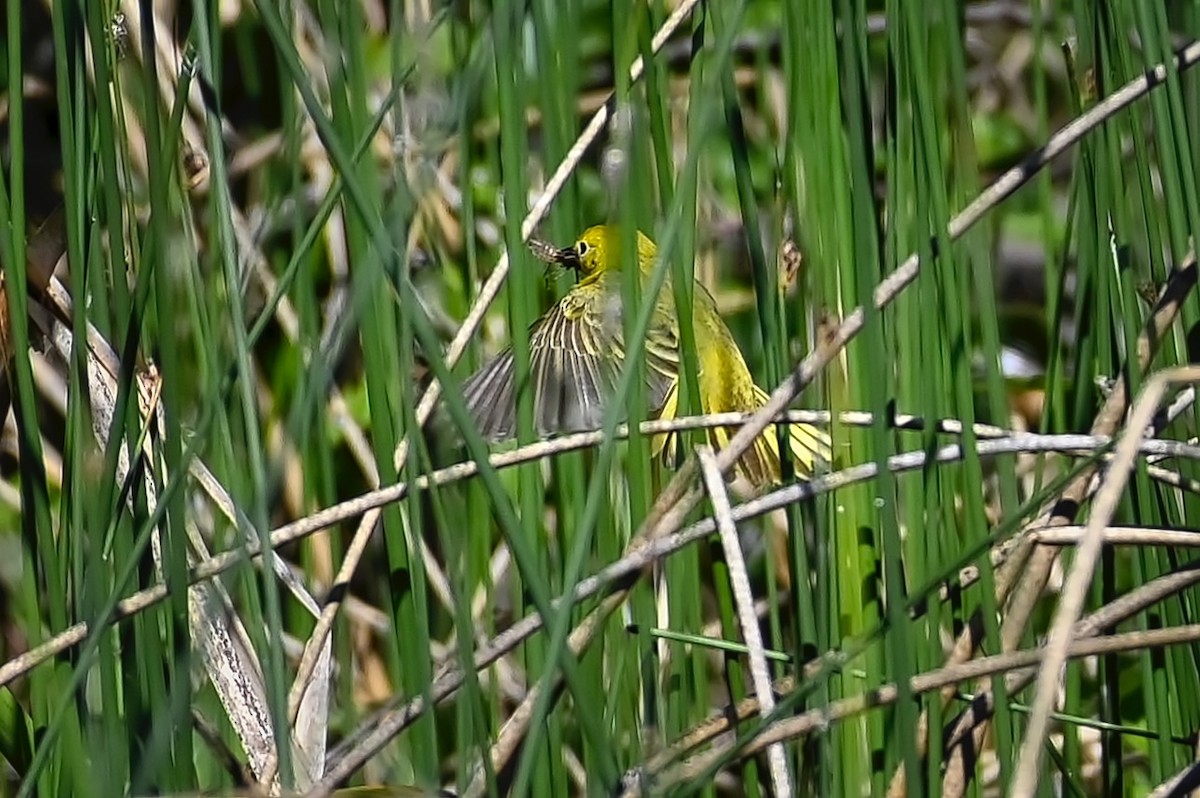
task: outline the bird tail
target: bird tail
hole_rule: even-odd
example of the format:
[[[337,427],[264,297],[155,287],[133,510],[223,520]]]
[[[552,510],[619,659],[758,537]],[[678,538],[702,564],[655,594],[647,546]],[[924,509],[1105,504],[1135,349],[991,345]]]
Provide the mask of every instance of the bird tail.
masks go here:
[[[777,425],[768,425],[735,465],[737,475],[743,477],[758,488],[781,482],[781,470]],[[806,424],[788,424],[788,443],[796,476],[804,478],[811,476],[819,464],[832,462],[832,443],[828,434],[822,429]],[[725,447],[736,433],[738,428],[715,427],[708,430],[709,442],[717,452]],[[652,447],[655,455],[661,452],[665,459],[675,456],[675,433],[656,435]],[[753,413],[765,405],[769,396],[755,384],[752,406],[745,409]],[[661,413],[660,418],[675,418],[677,393],[672,389]]]
[[[828,434],[823,430],[808,424],[794,423],[787,425],[787,443],[797,476],[803,478],[811,476],[820,463],[832,462],[832,443]],[[738,462],[736,471],[759,487],[779,482],[781,478],[779,443],[777,425],[768,425]],[[756,411],[765,405],[770,397],[755,384],[754,389],[754,405],[749,411]],[[719,445],[724,447],[732,436],[730,430],[716,429],[712,432],[719,436]]]

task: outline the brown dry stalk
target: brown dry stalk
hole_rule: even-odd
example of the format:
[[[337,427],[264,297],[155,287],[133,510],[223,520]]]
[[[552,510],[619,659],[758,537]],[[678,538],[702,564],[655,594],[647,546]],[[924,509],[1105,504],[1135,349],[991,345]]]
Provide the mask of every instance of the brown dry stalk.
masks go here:
[[[831,721],[842,719],[876,707],[893,703],[899,698],[895,685],[885,685],[864,696],[854,696],[825,707],[815,708],[775,723],[752,740],[731,740],[717,745],[715,749],[697,755],[668,772],[668,768],[686,754],[721,735],[734,730],[737,724],[760,714],[758,699],[749,698],[726,708],[692,728],[666,750],[648,760],[635,771],[641,780],[654,779],[659,789],[698,773],[723,758],[748,756],[762,749],[772,740],[782,737],[794,738],[823,728]],[[1138,650],[1187,642],[1200,631],[1196,626],[1136,632],[1100,637],[1100,632],[1113,627],[1169,597],[1200,583],[1200,570],[1187,566],[1132,590],[1078,621],[1073,627],[1072,657],[1095,655],[1097,651]],[[940,690],[959,697],[958,684],[993,674],[1005,674],[1006,689],[1011,693],[1021,690],[1035,678],[1045,650],[1041,647],[1014,651],[954,664],[914,676],[910,684],[915,694]],[[832,652],[804,666],[804,679],[816,678],[823,669],[841,666],[841,652]],[[970,697],[971,706],[990,712],[995,697],[991,693]],[[776,681],[775,692],[783,696],[795,690],[798,683],[790,676]]]
[[[1009,601],[1000,630],[1002,651],[1013,651],[1019,643],[1032,613],[1046,586],[1053,566],[1062,550],[1057,546],[1035,545],[1019,572],[1020,578],[1015,583],[1007,577],[1011,570],[1003,568],[997,581],[997,604],[1002,606]],[[1197,282],[1197,266],[1194,254],[1168,279],[1137,343],[1136,353],[1140,372],[1148,368],[1160,342],[1177,315],[1184,299]],[[948,764],[943,783],[943,792],[948,795],[961,795],[970,777],[966,767],[968,750],[963,746],[969,742],[972,752],[979,751],[987,731],[993,704],[984,699],[965,711],[955,724],[955,731],[945,757]],[[1031,523],[1021,535],[1027,538],[1033,529],[1062,527],[1073,524],[1079,508],[1089,495],[1098,464],[1093,464],[1084,468],[1066,488],[1048,512]],[[1090,430],[1093,435],[1112,436],[1123,419],[1128,405],[1128,385],[1123,375],[1097,415]],[[959,664],[971,658],[982,639],[983,625],[981,611],[977,609],[964,629],[947,661],[947,665]],[[906,795],[905,771],[902,763],[894,775],[889,790],[890,798]],[[917,744],[922,758],[928,751],[928,715],[923,711],[919,722]],[[992,688],[990,680],[982,680],[976,690],[977,696],[988,696]],[[944,690],[941,698],[944,707],[952,697]],[[979,715],[975,709],[986,705],[990,709]]]

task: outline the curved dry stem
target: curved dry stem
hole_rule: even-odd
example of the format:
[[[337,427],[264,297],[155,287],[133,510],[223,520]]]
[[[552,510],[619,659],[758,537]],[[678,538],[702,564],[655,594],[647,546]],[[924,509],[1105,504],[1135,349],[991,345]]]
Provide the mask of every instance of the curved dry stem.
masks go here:
[[[811,710],[770,724],[750,741],[734,740],[695,757],[666,772],[654,786],[657,791],[701,777],[726,761],[736,761],[757,754],[772,745],[790,740],[826,728],[829,724],[896,702],[900,693],[893,683],[861,695],[836,701],[826,707]],[[919,694],[954,686],[972,680],[1005,673],[1017,673],[1035,668],[1045,656],[1045,649],[1034,648],[981,658],[917,675],[910,682],[911,692]],[[1172,628],[1131,632],[1077,640],[1067,648],[1067,656],[1071,659],[1191,643],[1200,640],[1200,624]],[[653,773],[640,773],[629,781],[645,781]]]
[[[372,509],[404,498],[412,490],[426,490],[432,485],[445,485],[477,475],[479,466],[473,461],[447,467],[415,480],[371,491],[274,530],[270,535],[273,548],[296,541]],[[601,589],[711,533],[713,529],[706,521],[646,544],[580,583],[571,599],[577,601],[597,594]],[[734,508],[735,521],[755,517],[816,495],[874,478],[878,467],[871,463],[847,468],[805,484],[785,487]],[[1105,436],[1019,434],[1008,438],[980,441],[977,450],[983,458],[1016,453],[1053,452],[1087,456],[1112,444]],[[0,686],[4,686],[43,662],[83,641],[89,632],[89,625],[81,621],[31,650],[0,665]],[[534,444],[490,457],[492,467],[502,469],[601,444],[601,433],[580,433]],[[242,549],[223,552],[198,563],[190,572],[189,584],[212,578],[261,555],[256,545],[251,544]],[[157,604],[168,596],[162,584],[138,592],[119,602],[111,618],[119,623]],[[712,425],[724,427],[737,422],[740,413],[731,417],[685,417],[672,421],[643,422],[639,428],[645,434]],[[1200,447],[1164,440],[1145,440],[1141,446],[1142,454],[1200,459]],[[889,471],[900,472],[923,468],[928,459],[925,451],[914,451],[889,458]],[[512,633],[520,636],[513,646],[540,628],[540,617],[533,614],[493,639],[493,643]],[[952,444],[935,453],[934,461],[947,464],[962,459],[961,448]],[[621,427],[616,434],[627,437],[627,430]],[[535,619],[535,627],[522,626]]]
[[[1001,650],[1012,650],[1017,646],[1049,579],[1052,568],[1060,552],[1057,547],[1035,547],[1016,587],[1011,591],[997,589],[997,602],[1002,605],[1006,598],[1010,599],[1001,627]],[[1160,343],[1177,316],[1183,301],[1198,281],[1196,257],[1191,254],[1182,266],[1171,274],[1137,342],[1136,351],[1139,373],[1147,370]],[[1098,464],[1092,464],[1082,470],[1053,505],[1034,523],[1039,527],[1057,527],[1071,525],[1079,509],[1095,488],[1093,484]],[[947,768],[943,781],[943,793],[961,797],[972,774],[967,772],[965,743],[968,739],[973,750],[978,750],[986,733],[988,720],[984,717],[970,735],[956,737],[956,742],[949,742],[946,753]],[[1092,424],[1092,433],[1109,436],[1117,429],[1125,415],[1128,402],[1128,382],[1123,373]],[[970,657],[981,638],[981,624],[976,622],[977,611],[957,642],[953,660]],[[889,796],[904,795],[903,770],[901,766],[893,779]],[[922,713],[919,744],[923,753],[927,738],[926,713]],[[976,692],[986,695],[991,694],[991,683],[981,683]],[[1194,47],[1200,57],[1200,43]]]
[[[1149,607],[1200,583],[1200,568],[1190,567],[1158,578],[1131,591],[1106,605],[1075,624],[1071,652],[1086,650],[1078,647],[1104,630],[1113,627],[1145,610]],[[1020,691],[1035,677],[1044,649],[1036,648],[953,664],[914,678],[914,692],[927,692],[938,689],[953,696],[957,694],[956,686],[962,682],[1003,672],[1010,672],[1005,682],[1010,692]],[[757,699],[748,698],[695,726],[668,749],[651,758],[640,770],[643,774],[652,775],[663,771],[685,754],[733,729],[736,723],[760,714]],[[952,730],[956,738],[971,731],[973,717],[989,716],[995,707],[993,694],[977,694]],[[849,659],[841,651],[831,651],[804,666],[804,679],[815,679],[825,672],[845,666]],[[855,709],[864,697],[858,696],[806,714],[819,718],[839,706],[861,711],[867,707]],[[1161,630],[1168,635],[1163,638],[1140,638],[1141,642],[1131,648],[1145,648],[1168,641],[1179,642],[1170,637],[1179,629]],[[795,691],[797,684],[791,676],[776,682],[775,691],[783,695]],[[757,738],[751,745],[757,750],[766,742]],[[1106,640],[1132,640],[1136,638],[1119,635]],[[886,703],[894,701],[897,695],[894,691]],[[918,688],[918,680],[929,679]]]
[[[565,602],[577,602],[597,595],[613,585],[620,585],[570,636],[572,651],[581,651],[575,646],[587,638],[587,629],[597,627],[596,613],[613,611],[621,605],[633,579],[660,560],[712,534],[717,527],[710,517],[679,531],[631,543],[622,558],[593,575],[579,582],[572,593],[552,601],[552,608],[558,612]],[[873,462],[852,467],[808,482],[783,487],[733,508],[732,515],[735,522],[747,520],[830,491],[873,479],[878,475],[878,464]],[[352,757],[356,767],[419,717],[429,707],[421,697],[397,705],[368,720],[330,758],[336,762],[341,756]],[[537,613],[524,617],[477,650],[472,669],[477,671],[489,666],[544,627],[542,619]],[[1020,436],[1041,439],[1044,446],[1031,446],[1032,441],[996,440],[978,442],[978,456],[988,458],[1020,451],[1078,451],[1086,436]],[[435,704],[456,691],[466,676],[461,667],[449,667],[434,683]],[[900,472],[924,468],[931,459],[925,450],[892,456],[887,463],[890,471]],[[1015,580],[1031,547],[1022,544],[1004,565]],[[964,456],[960,447],[952,444],[935,451],[932,460],[938,463],[956,462]],[[506,748],[514,748],[519,738],[512,732],[501,736]],[[1200,447],[1185,447],[1192,457],[1200,457]],[[529,708],[538,695],[531,691]],[[549,689],[540,682],[534,690]],[[1048,438],[1058,439],[1052,447]],[[500,749],[493,747],[493,758]]]
[[[554,172],[541,195],[523,220],[521,230],[522,240],[528,240],[547,213],[551,204],[581,161],[586,151],[599,135],[610,113],[607,103],[597,111]],[[444,360],[449,368],[454,366],[475,336],[485,314],[497,295],[508,273],[510,256],[505,251],[480,291],[475,302],[447,350]],[[334,598],[325,606],[309,638],[288,698],[288,723],[294,723],[300,700],[339,610],[340,602]],[[363,517],[348,547],[334,582],[333,596],[342,595],[357,568],[380,514],[373,509]],[[667,40],[690,15],[699,0],[683,0],[652,38],[651,53],[657,53]],[[417,423],[422,426],[430,417],[440,396],[441,386],[435,379],[425,391],[416,410]],[[401,473],[408,456],[408,442],[406,438],[393,454],[396,470]],[[637,81],[644,72],[644,60],[639,56],[630,67],[630,81]]]
[[[1184,569],[1162,576],[1122,596],[1079,622],[1073,630],[1076,640],[1097,635],[1100,631],[1112,627],[1168,597],[1200,583],[1200,569],[1190,565]],[[975,694],[967,708],[947,730],[947,748],[956,752],[959,757],[970,759],[980,750],[979,731],[993,715],[995,708],[995,694],[990,690]],[[1006,692],[1015,693],[1027,687],[1037,675],[1037,668],[1029,668],[1009,675],[1005,681]]]
[[[1159,404],[1172,384],[1200,379],[1200,367],[1180,367],[1156,374],[1148,380],[1127,424],[1113,461],[1109,467],[1092,506],[1086,530],[1077,547],[1045,645],[1045,657],[1039,672],[1034,703],[1020,751],[1017,770],[1012,790],[1014,795],[1032,795],[1036,787],[1044,738],[1047,732],[1068,650],[1072,641],[1072,628],[1082,611],[1104,540],[1104,532],[1114,514],[1135,463],[1138,443],[1144,433],[1151,425]]]
[[[1124,86],[1055,133],[1042,148],[1002,175],[947,224],[949,240],[957,240],[993,208],[1027,182],[1057,156],[1065,152],[1086,134],[1166,80],[1168,72],[1166,65],[1159,66]],[[728,470],[766,427],[772,417],[781,412],[827,363],[835,357],[862,329],[865,323],[865,309],[859,305],[820,346],[808,355],[774,391],[752,421],[742,428],[719,455],[718,466],[723,472]],[[693,458],[689,458],[660,496],[635,538],[651,540],[666,530],[679,528],[701,498],[701,492],[689,487],[697,474]],[[887,307],[918,276],[921,264],[919,253],[913,253],[890,275],[879,284],[873,294],[873,303],[878,310]],[[1182,288],[1184,294],[1195,281],[1195,264],[1192,258],[1188,267],[1172,276],[1165,292]],[[1182,50],[1175,58],[1176,68],[1181,71],[1200,61],[1200,41]],[[956,650],[970,655],[978,642],[981,624],[970,623]],[[917,745],[923,756],[927,742],[927,715],[922,713]],[[893,779],[891,795],[902,795],[904,779],[902,767]],[[1174,316],[1176,305],[1167,312],[1164,327]],[[1165,308],[1163,301],[1154,317],[1157,323]],[[1096,430],[1111,433],[1115,424]]]
[[[1200,788],[1200,762],[1193,762],[1156,787],[1149,793],[1148,798],[1168,798],[1190,794],[1194,794],[1194,790]]]

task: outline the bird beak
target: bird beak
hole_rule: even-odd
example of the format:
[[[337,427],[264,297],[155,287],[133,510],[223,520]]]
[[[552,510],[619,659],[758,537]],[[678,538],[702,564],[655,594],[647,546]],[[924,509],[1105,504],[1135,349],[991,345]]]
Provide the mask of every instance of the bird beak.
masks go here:
[[[559,248],[539,239],[531,238],[528,243],[529,248],[538,259],[552,266],[563,268],[569,268],[578,271],[581,265],[574,247]]]
[[[572,269],[577,272],[581,269],[581,264],[576,250],[573,247],[559,248],[554,254],[554,262],[563,267]]]

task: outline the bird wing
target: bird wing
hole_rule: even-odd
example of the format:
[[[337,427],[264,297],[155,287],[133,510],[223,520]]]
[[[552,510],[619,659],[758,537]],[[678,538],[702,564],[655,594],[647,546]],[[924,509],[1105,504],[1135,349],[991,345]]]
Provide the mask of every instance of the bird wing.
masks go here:
[[[732,337],[718,314],[715,299],[697,282],[694,303],[698,316],[710,320],[707,327],[697,322],[698,346],[701,350],[700,375],[702,387],[705,381],[705,368],[715,368],[721,361],[713,353],[724,347],[729,349],[725,373],[716,376],[717,385],[712,384],[702,403],[705,413],[733,411],[754,412],[766,404],[770,396],[753,383]],[[735,468],[736,472],[759,488],[778,483],[781,477],[780,451],[776,425],[768,425],[764,431],[740,457]],[[798,477],[807,478],[822,464],[832,463],[832,442],[825,431],[809,424],[788,424],[787,448]],[[655,436],[651,454],[662,454],[664,463],[669,466],[676,455],[678,435],[672,433]],[[726,447],[738,429],[717,427],[708,429],[708,442],[718,451]],[[665,419],[676,418],[678,411],[678,394],[673,391],[667,398],[660,415]],[[745,373],[746,386],[738,388],[731,374],[735,366]],[[700,336],[705,329],[708,336]]]
[[[608,401],[615,395],[627,352],[624,339],[622,298],[619,293],[597,285],[573,291],[530,327],[531,375],[534,400],[534,421],[538,436],[601,429]],[[494,442],[515,436],[515,368],[511,350],[504,351],[468,379],[463,388],[467,406],[485,438]],[[649,415],[656,416],[672,390],[678,374],[678,328],[668,311],[656,309],[646,344],[645,397]]]
[[[658,417],[671,396],[676,390],[679,377],[679,354],[680,338],[678,322],[674,315],[673,304],[669,302],[655,305],[644,343],[644,398],[648,415],[653,418]],[[605,337],[623,364],[627,354],[622,323],[619,318],[614,325],[610,318],[606,321],[608,328]],[[671,290],[669,285],[662,288],[664,292]],[[611,298],[620,301],[620,296]]]

